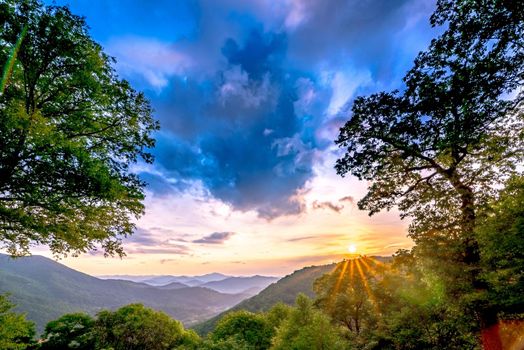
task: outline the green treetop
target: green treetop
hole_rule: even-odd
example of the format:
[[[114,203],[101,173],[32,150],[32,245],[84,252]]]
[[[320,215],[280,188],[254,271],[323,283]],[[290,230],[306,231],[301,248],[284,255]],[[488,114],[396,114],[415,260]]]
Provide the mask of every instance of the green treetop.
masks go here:
[[[114,60],[103,52],[101,47],[91,39],[84,19],[72,14],[67,7],[45,6],[37,0],[5,0],[0,5],[0,62],[5,63],[0,96],[0,240],[12,255],[26,254],[31,244],[47,244],[55,254],[77,254],[100,246],[106,254],[123,254],[119,238],[131,234],[134,228],[130,218],[143,214],[144,183],[130,170],[130,165],[140,160],[151,162],[153,158],[147,150],[155,144],[150,134],[159,127],[153,119],[151,107],[142,93],[137,92],[125,81],[118,78],[112,66]]]

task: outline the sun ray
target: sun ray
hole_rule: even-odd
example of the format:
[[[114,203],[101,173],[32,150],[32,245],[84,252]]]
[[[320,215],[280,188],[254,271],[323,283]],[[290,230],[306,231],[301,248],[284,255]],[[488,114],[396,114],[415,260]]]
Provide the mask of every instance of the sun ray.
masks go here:
[[[382,262],[373,257],[371,257],[365,256],[364,258],[368,260],[374,264],[374,265],[379,266],[384,266],[386,265]]]
[[[353,281],[354,275],[354,271],[355,259],[351,259],[350,268],[350,283],[354,282]]]
[[[368,295],[369,299],[377,312],[379,312],[378,304],[370,288],[366,277],[362,268],[360,264],[361,258],[357,259],[356,258],[356,263],[357,271],[363,284],[365,290],[367,295]]]
[[[344,264],[339,275],[333,292],[333,296],[335,296],[339,291],[342,280],[344,278],[345,272],[347,268],[348,262],[348,260],[346,260],[345,259]]]
[[[372,272],[374,271],[374,267],[373,269],[366,261],[366,257],[365,256],[360,259],[359,259],[362,264],[364,265],[365,269],[366,270]]]

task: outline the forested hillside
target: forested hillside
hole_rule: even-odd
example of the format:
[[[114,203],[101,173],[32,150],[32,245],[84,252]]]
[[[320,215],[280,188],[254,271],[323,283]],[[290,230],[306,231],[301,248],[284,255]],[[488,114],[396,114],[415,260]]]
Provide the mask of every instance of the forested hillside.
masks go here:
[[[247,296],[243,294],[225,294],[203,287],[159,288],[142,283],[120,280],[102,280],[71,269],[50,259],[39,256],[25,257],[13,259],[5,255],[0,255],[0,294],[9,292],[11,301],[17,305],[17,310],[28,314],[28,319],[33,321],[37,324],[37,328],[40,332],[46,323],[66,313],[79,312],[85,312],[93,314],[103,309],[112,309],[131,303],[140,303],[164,311],[173,317],[189,325],[209,318],[241,301]]]
[[[256,295],[243,301],[230,309],[204,322],[198,324],[192,327],[201,335],[205,335],[213,330],[220,319],[232,311],[245,310],[252,312],[263,312],[268,310],[277,303],[281,302],[288,305],[293,305],[298,294],[302,293],[310,297],[314,297],[313,285],[315,280],[325,274],[331,272],[334,268],[336,264],[329,264],[331,265],[315,266],[306,267],[282,278],[269,286]]]

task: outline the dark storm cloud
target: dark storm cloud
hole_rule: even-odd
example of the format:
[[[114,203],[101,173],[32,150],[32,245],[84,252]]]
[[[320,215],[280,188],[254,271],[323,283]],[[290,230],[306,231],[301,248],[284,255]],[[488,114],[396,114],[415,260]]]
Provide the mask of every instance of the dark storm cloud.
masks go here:
[[[141,89],[145,88],[163,128],[157,138],[155,171],[143,172],[141,176],[155,195],[168,196],[189,189],[197,181],[209,194],[242,211],[255,210],[259,216],[270,219],[283,215],[301,214],[306,208],[301,194],[306,184],[313,176],[316,157],[329,147],[339,128],[348,119],[345,107],[335,115],[327,111],[335,92],[330,80],[335,73],[368,72],[372,83],[368,86],[356,86],[352,93],[364,94],[390,86],[398,87],[402,74],[410,65],[417,52],[425,47],[434,33],[429,29],[428,18],[434,7],[434,0],[293,0],[277,2],[269,0],[176,1],[148,2],[132,0],[132,5],[123,0],[103,2],[61,0],[57,3],[70,3],[75,12],[85,14],[96,39],[118,58],[120,73]],[[348,96],[340,102],[348,106],[354,96]],[[139,54],[141,44],[148,55]],[[331,209],[337,211],[334,203]]]
[[[175,78],[169,88],[161,94],[158,110],[165,130],[159,134],[155,153],[157,162],[168,174],[168,178],[201,180],[211,195],[233,205],[238,210],[256,210],[261,217],[270,218],[282,215],[301,213],[305,207],[297,192],[313,174],[312,169],[315,151],[318,147],[313,134],[308,128],[318,122],[295,111],[295,104],[300,98],[297,88],[298,79],[305,79],[302,75],[283,71],[280,66],[286,51],[286,36],[278,33],[264,33],[253,29],[242,44],[230,38],[225,41],[222,51],[228,65],[211,80],[200,82]],[[153,190],[159,185],[153,182]]]
[[[336,67],[349,63],[355,67],[364,67],[370,70],[375,79],[385,80],[390,79],[397,73],[403,73],[411,64],[412,58],[418,51],[422,50],[430,39],[434,36],[435,30],[430,28],[428,19],[435,6],[435,0],[327,0],[321,1],[309,0],[291,1],[300,4],[303,19],[293,31],[290,41],[290,56],[300,65],[315,65],[321,63]],[[413,27],[419,20],[423,26]]]
[[[222,244],[230,238],[236,234],[233,232],[216,232],[193,241],[193,243],[208,244]]]

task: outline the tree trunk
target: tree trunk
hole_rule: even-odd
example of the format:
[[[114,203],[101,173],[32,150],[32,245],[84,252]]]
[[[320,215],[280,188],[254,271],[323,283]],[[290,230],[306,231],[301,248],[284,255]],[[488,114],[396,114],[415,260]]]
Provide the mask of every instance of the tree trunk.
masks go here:
[[[459,194],[461,201],[461,224],[463,243],[463,261],[466,265],[468,278],[470,279],[472,286],[475,290],[486,290],[485,282],[480,279],[480,252],[479,245],[474,233],[476,224],[475,197],[472,189],[462,183],[455,174],[449,179]],[[489,310],[483,309],[478,311],[479,322],[480,321],[482,345],[484,350],[502,350],[502,344],[499,332],[499,323],[496,310]]]

